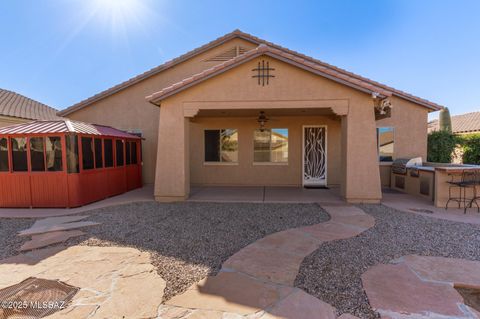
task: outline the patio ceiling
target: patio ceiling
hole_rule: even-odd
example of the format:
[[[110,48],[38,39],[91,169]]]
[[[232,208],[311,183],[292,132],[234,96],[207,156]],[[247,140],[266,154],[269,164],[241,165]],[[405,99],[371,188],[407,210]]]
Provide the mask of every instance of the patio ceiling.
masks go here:
[[[333,116],[336,114],[329,108],[297,108],[293,109],[264,109],[268,117],[283,116]],[[248,117],[257,118],[259,113],[259,109],[235,109],[231,110],[225,109],[201,109],[196,116],[199,117]]]

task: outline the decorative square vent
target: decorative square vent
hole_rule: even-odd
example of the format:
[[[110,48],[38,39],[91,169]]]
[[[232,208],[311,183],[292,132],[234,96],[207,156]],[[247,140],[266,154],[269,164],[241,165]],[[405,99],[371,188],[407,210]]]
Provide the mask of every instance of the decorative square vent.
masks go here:
[[[252,69],[255,73],[252,77],[253,78],[257,78],[257,82],[259,86],[260,85],[264,86],[269,84],[269,79],[275,77],[275,75],[270,74],[270,71],[274,71],[275,69],[270,67],[269,65],[269,61],[268,61],[263,60],[258,62],[258,64],[256,68]]]
[[[43,318],[52,314],[65,308],[80,288],[77,288],[56,280],[50,280],[31,277],[19,283],[0,290],[0,300],[1,304],[0,311],[0,318],[11,318],[34,319]]]

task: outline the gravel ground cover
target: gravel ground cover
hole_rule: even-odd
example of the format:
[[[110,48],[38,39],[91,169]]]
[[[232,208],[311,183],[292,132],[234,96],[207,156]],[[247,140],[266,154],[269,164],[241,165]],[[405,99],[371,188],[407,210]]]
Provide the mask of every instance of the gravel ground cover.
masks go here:
[[[4,218],[0,218],[0,260],[18,254],[18,250],[24,242],[28,240],[28,237],[21,237],[17,236],[17,233],[22,230],[29,228],[33,224],[34,220],[30,219],[22,219]]]
[[[90,221],[102,222],[102,225],[88,228],[89,239],[70,239],[68,244],[75,244],[105,246],[113,245],[134,247],[152,254],[152,263],[157,269],[159,274],[167,283],[164,298],[166,300],[184,291],[192,284],[211,274],[215,274],[226,259],[247,245],[269,234],[291,228],[326,222],[330,217],[320,206],[313,204],[199,203],[181,203],[165,204],[153,202],[144,202],[105,208],[88,212]]]
[[[376,218],[376,226],[357,236],[352,238],[324,243],[314,252],[304,259],[294,285],[336,307],[340,314],[346,312],[351,313],[361,318],[380,318],[371,308],[366,295],[363,289],[360,276],[370,267],[381,263],[386,264],[393,259],[411,254],[480,260],[480,226],[437,219],[403,212],[381,205],[361,205],[362,210]]]

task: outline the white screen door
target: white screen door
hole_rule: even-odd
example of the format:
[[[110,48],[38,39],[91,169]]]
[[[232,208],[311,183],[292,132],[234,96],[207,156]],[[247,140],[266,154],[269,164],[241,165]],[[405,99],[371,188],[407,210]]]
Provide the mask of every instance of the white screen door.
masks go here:
[[[326,186],[327,182],[327,130],[326,126],[303,126],[303,186]]]

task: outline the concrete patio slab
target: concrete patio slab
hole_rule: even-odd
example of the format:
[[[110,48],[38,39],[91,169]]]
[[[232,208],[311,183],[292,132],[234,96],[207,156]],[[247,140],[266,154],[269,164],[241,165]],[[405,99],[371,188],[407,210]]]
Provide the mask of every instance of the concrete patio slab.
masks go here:
[[[19,232],[18,236],[27,236],[46,233],[51,232],[63,231],[73,229],[81,228],[91,226],[100,225],[100,223],[88,221],[80,221],[78,222],[67,223],[39,226],[30,228],[26,230]]]
[[[384,205],[401,211],[413,213],[425,216],[458,222],[477,224],[480,224],[480,215],[476,209],[468,209],[465,215],[463,209],[453,208],[448,208],[447,210],[444,208],[435,207],[432,202],[426,199],[411,195],[398,192],[383,192],[382,204]]]
[[[264,187],[232,187],[210,186],[208,187],[192,187],[188,201],[197,202],[264,202]]]
[[[0,217],[11,218],[40,218],[58,216],[78,214],[84,212],[95,209],[118,205],[126,204],[134,202],[150,201],[154,201],[153,190],[153,185],[145,185],[144,187],[130,191],[126,193],[80,207],[74,208],[0,208]]]
[[[19,251],[26,251],[40,248],[45,247],[50,245],[64,242],[70,238],[81,236],[87,233],[77,230],[72,230],[70,231],[61,231],[53,232],[42,234],[32,236],[32,240],[26,242],[20,247]]]

